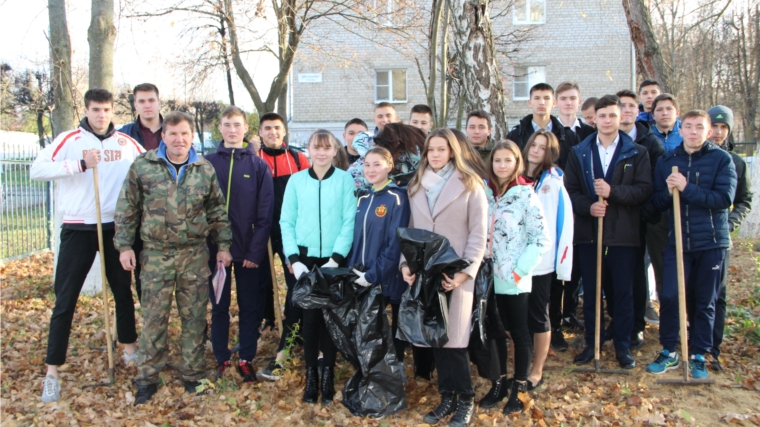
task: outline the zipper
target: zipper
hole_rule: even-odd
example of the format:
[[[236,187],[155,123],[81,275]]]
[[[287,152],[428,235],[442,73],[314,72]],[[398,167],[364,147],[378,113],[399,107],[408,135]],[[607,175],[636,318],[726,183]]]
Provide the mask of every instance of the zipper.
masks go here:
[[[319,232],[319,257],[322,258],[322,236],[321,213],[321,186],[322,182],[323,181],[319,180],[318,199],[318,210]]]
[[[685,215],[686,237],[687,235],[686,243],[687,249],[691,251],[690,240],[690,234],[689,211],[689,204],[685,202]],[[692,160],[692,154],[689,154],[689,158],[687,176],[687,184],[690,179]],[[695,176],[698,183],[698,171]]]
[[[363,244],[362,249],[362,264],[366,266],[365,258],[366,242],[366,230],[367,220],[368,214],[371,209],[372,204],[374,197],[374,191],[371,196],[370,201],[364,216],[363,225],[363,229],[362,234],[363,232],[362,240]]]
[[[713,217],[712,209],[709,209],[710,221],[711,222],[712,234],[714,243],[716,243],[717,242],[716,237],[716,232],[714,224]]]
[[[226,198],[226,212],[228,213],[229,211],[230,193],[232,177],[232,174],[234,162],[234,154],[236,149],[234,148],[233,148],[230,161],[228,178],[228,182]]]

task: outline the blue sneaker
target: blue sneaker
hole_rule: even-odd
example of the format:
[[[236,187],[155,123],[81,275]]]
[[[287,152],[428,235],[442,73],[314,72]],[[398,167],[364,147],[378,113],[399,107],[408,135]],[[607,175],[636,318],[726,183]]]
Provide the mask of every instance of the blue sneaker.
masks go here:
[[[706,361],[702,354],[691,355],[690,365],[690,369],[692,378],[697,379],[701,379],[708,378],[708,373],[706,367]]]
[[[663,349],[654,362],[651,363],[647,366],[646,371],[647,372],[655,374],[661,374],[669,370],[678,368],[679,364],[679,358],[676,352],[671,353],[667,350]]]

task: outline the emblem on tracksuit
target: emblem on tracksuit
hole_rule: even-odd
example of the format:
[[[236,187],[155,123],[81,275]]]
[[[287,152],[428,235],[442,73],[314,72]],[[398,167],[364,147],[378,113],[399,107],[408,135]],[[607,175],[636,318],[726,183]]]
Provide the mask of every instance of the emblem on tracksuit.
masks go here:
[[[385,204],[382,204],[376,208],[375,211],[376,216],[381,218],[384,217],[387,213],[387,208]]]

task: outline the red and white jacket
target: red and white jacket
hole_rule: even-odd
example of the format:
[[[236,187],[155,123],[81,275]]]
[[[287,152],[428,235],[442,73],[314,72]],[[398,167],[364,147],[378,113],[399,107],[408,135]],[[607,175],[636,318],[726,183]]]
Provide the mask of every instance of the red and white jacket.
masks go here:
[[[59,192],[58,211],[63,214],[63,222],[70,224],[97,224],[92,168],[82,171],[81,161],[88,150],[98,148],[101,152],[101,160],[97,167],[98,171],[102,223],[113,222],[118,197],[129,168],[137,156],[145,152],[144,148],[130,136],[117,131],[102,141],[81,125],[77,129],[61,133],[54,141],[40,152],[30,170],[30,178],[40,181],[58,180]]]

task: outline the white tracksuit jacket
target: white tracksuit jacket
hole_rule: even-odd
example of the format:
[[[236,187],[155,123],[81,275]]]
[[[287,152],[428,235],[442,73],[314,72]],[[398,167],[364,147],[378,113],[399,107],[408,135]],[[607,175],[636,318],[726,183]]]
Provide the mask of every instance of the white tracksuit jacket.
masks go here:
[[[534,188],[542,204],[544,216],[546,220],[548,233],[552,246],[550,250],[545,252],[540,263],[533,272],[534,276],[546,274],[556,271],[558,280],[570,280],[573,262],[573,236],[574,228],[572,204],[568,194],[564,186],[562,170],[555,166],[544,172]]]

